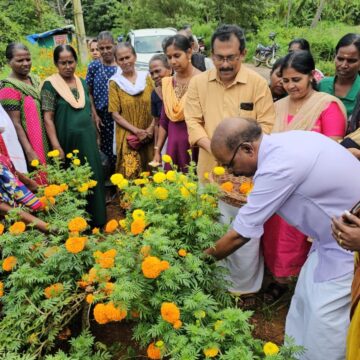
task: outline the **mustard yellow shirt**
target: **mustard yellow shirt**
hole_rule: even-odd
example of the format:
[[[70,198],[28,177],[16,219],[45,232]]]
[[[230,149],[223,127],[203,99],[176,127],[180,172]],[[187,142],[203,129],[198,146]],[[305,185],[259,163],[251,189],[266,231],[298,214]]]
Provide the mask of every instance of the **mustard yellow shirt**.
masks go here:
[[[247,68],[243,63],[233,83],[226,87],[218,77],[216,68],[211,69],[196,76],[191,79],[188,89],[184,112],[191,145],[195,145],[199,140],[206,137],[211,138],[217,126],[224,118],[231,117],[244,117],[256,119],[263,129],[264,133],[270,133],[275,120],[275,114],[272,97],[266,80],[255,72]],[[215,158],[204,150],[200,148],[198,164],[198,174],[201,180],[205,172],[209,172],[216,164]],[[249,110],[241,109],[241,104],[245,103],[253,104],[253,109]],[[249,109],[249,105],[242,106]]]

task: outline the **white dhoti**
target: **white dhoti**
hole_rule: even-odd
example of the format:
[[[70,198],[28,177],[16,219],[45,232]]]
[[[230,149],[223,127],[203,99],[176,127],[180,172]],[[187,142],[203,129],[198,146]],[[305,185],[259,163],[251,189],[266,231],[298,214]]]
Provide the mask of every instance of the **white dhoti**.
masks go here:
[[[260,238],[254,238],[223,260],[221,264],[229,270],[229,275],[225,278],[232,284],[228,289],[230,292],[244,294],[258,292],[260,289],[262,284],[264,272],[264,266],[263,257],[260,248]],[[237,214],[239,209],[220,200],[219,203],[219,209],[221,213],[220,221],[224,224],[230,224]]]
[[[336,279],[319,283],[314,283],[314,272],[318,262],[318,255],[315,250],[309,256],[301,270],[287,317],[285,333],[294,338],[297,345],[305,346],[306,352],[299,360],[345,360],[346,339],[349,323],[349,319],[351,296],[351,285],[353,277],[352,273],[348,274]]]

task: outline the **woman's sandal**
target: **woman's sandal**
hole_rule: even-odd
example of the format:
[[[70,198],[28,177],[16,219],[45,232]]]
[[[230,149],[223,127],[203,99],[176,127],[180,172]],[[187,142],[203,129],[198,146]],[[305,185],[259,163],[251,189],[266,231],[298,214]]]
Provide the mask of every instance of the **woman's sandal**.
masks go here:
[[[286,284],[282,284],[275,282],[273,282],[269,284],[264,293],[264,302],[269,305],[274,303],[278,300],[289,290],[289,286]]]
[[[254,293],[250,293],[252,294],[243,294],[237,298],[237,307],[245,311],[250,310],[255,310],[258,303],[257,295]]]

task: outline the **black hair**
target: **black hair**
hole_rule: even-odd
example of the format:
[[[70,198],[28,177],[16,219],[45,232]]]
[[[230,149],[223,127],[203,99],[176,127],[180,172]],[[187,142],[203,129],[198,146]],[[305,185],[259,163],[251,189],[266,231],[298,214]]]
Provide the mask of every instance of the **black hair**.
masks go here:
[[[274,73],[275,69],[276,70],[284,64],[284,57],[277,59],[273,65],[271,71],[270,70],[270,75]]]
[[[247,123],[246,129],[241,128],[239,131],[235,131],[225,139],[225,144],[229,151],[234,151],[239,144],[243,142],[253,142],[257,140],[261,136],[262,132],[262,127],[256,122],[258,121],[248,118],[243,118]]]
[[[280,69],[281,76],[283,76],[283,71],[288,68],[294,68],[299,73],[307,75],[311,75],[312,71],[315,70],[315,63],[314,59],[312,55],[309,51],[300,50],[291,52],[286,55]],[[316,89],[316,79],[312,79],[312,85],[313,89]]]
[[[14,42],[12,42],[8,44],[5,51],[5,54],[7,61],[11,61],[14,56],[14,52],[18,49],[27,51],[29,52],[28,48],[24,45],[25,44]]]
[[[54,49],[53,58],[54,63],[57,64],[59,60],[60,56],[60,55],[63,51],[67,51],[71,53],[77,63],[78,59],[77,54],[74,48],[71,46],[67,44],[63,44],[65,45],[59,45]]]
[[[189,40],[186,36],[178,34],[166,38],[166,39],[163,44],[163,49],[165,53],[166,51],[166,49],[170,46],[172,45],[178,49],[182,51],[187,52],[190,48],[191,50],[191,44]]]
[[[299,50],[303,50],[311,52],[310,51],[310,43],[304,38],[294,38],[288,45],[288,50],[290,51],[291,46],[295,44],[298,44],[300,48]]]
[[[335,49],[335,53],[337,54],[340,48],[343,47],[353,45],[356,47],[360,55],[360,35],[358,34],[352,33],[348,33],[341,38],[337,44]]]
[[[235,35],[238,40],[240,44],[239,50],[242,52],[244,51],[246,44],[245,36],[244,33],[243,29],[236,25],[229,25],[225,24],[218,27],[213,34],[211,38],[211,47],[213,51],[215,39],[216,40],[217,39],[222,42],[231,40],[230,39],[231,35]]]
[[[103,31],[98,34],[97,39],[98,42],[102,40],[110,40],[114,45],[115,43],[112,33],[111,35],[111,32],[107,31]]]
[[[186,30],[191,29],[191,25],[189,24],[184,24],[181,28],[181,30]]]
[[[116,54],[119,49],[121,49],[125,48],[130,49],[133,55],[136,56],[136,52],[135,49],[130,42],[122,42],[118,44],[117,44],[115,48],[115,56],[116,58]]]
[[[171,69],[171,67],[165,54],[156,54],[150,59],[149,64],[149,65],[154,61],[160,61],[163,65],[165,67],[168,69]]]

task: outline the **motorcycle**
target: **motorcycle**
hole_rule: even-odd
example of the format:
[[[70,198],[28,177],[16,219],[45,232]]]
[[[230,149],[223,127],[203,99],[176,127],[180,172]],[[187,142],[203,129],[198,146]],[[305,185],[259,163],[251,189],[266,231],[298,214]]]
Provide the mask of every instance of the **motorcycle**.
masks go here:
[[[271,40],[272,40],[272,44],[268,46],[263,46],[262,44],[258,44],[255,52],[255,56],[253,58],[255,66],[257,67],[264,63],[268,68],[272,68],[273,65],[280,56],[277,53],[280,48],[280,47],[275,41],[276,33],[273,32],[269,34],[270,41]]]

